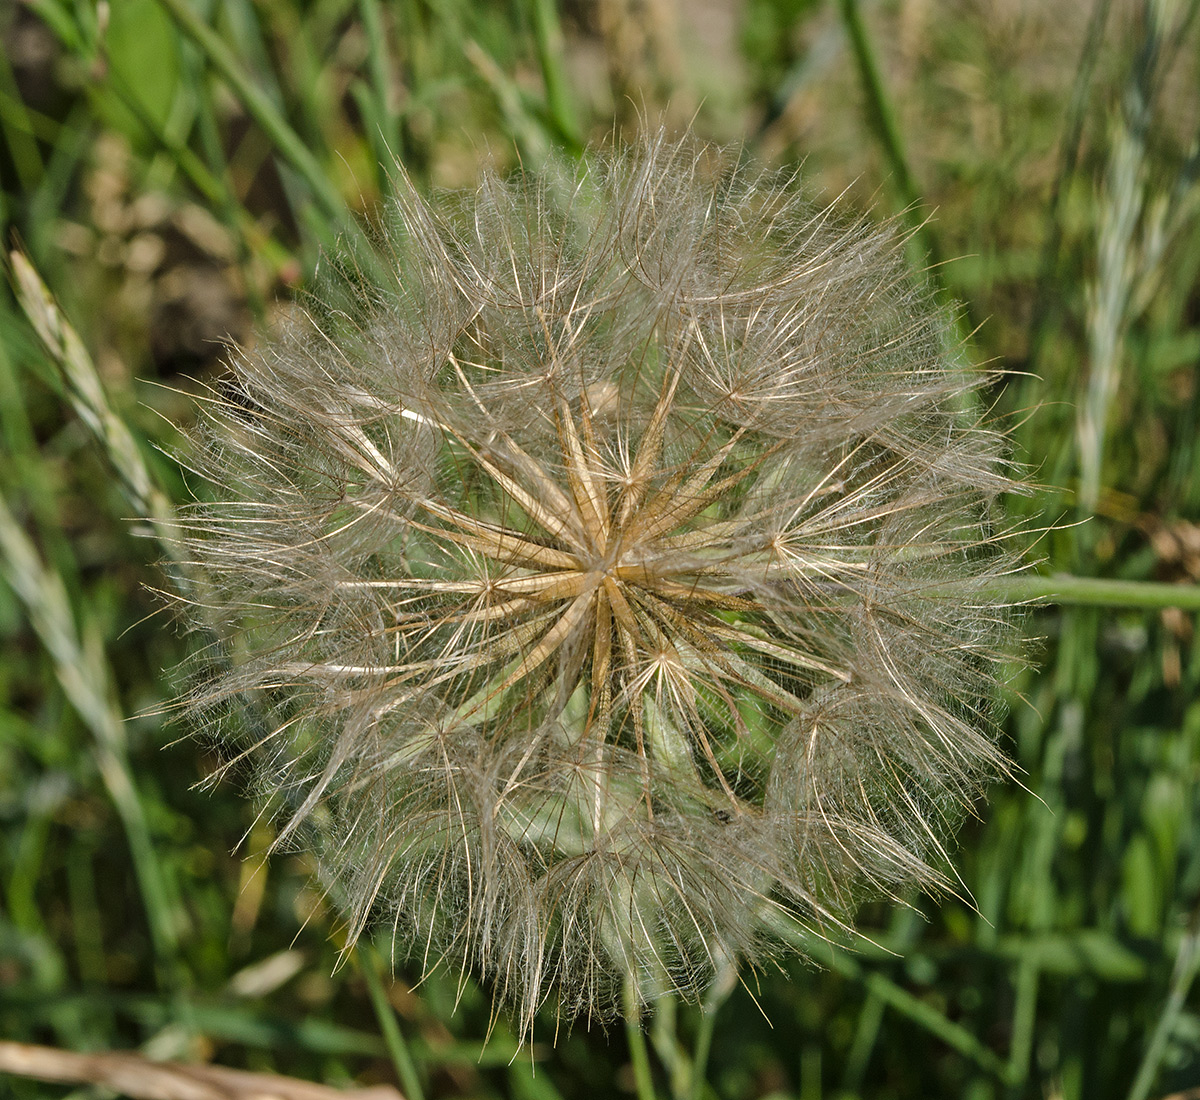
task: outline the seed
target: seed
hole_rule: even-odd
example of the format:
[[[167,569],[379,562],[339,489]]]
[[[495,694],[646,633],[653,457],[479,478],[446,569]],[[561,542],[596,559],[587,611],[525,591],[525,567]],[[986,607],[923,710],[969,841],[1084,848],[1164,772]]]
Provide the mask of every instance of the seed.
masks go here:
[[[945,313],[904,265],[902,236],[809,204],[792,182],[738,168],[713,181],[697,149],[656,137],[637,150],[595,154],[585,172],[485,181],[475,196],[429,204],[405,187],[385,249],[396,280],[363,296],[354,285],[324,285],[295,322],[233,362],[237,400],[212,399],[198,466],[225,494],[192,515],[192,548],[207,568],[216,614],[237,638],[237,659],[193,693],[197,708],[247,696],[273,723],[251,752],[285,816],[280,841],[301,833],[317,850],[349,917],[351,941],[379,914],[426,970],[444,959],[484,974],[526,1030],[548,998],[562,1014],[609,1015],[630,989],[637,1004],[670,989],[696,997],[729,958],[757,961],[775,950],[767,928],[780,912],[819,930],[843,926],[860,897],[945,885],[943,843],[987,776],[1005,771],[987,719],[1009,615],[987,595],[987,581],[1011,565],[992,526],[996,496],[1011,489],[1001,438],[971,411],[970,391],[987,380],[963,368]]]

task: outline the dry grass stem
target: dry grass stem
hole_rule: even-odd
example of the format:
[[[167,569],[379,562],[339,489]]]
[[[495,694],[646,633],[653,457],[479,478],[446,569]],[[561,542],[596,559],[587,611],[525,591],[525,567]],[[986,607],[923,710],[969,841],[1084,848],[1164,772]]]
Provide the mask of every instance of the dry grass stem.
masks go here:
[[[97,1086],[137,1100],[404,1100],[402,1094],[390,1085],[342,1090],[276,1074],[250,1072],[213,1065],[155,1061],[131,1052],[100,1052],[80,1053],[22,1043],[0,1041],[0,1072],[54,1082]]]

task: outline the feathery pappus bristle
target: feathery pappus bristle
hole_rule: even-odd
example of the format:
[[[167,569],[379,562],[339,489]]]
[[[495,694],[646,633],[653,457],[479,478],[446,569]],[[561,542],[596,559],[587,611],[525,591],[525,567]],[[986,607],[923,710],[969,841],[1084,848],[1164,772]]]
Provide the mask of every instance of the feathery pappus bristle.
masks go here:
[[[219,488],[187,518],[188,540],[212,594],[195,614],[235,638],[230,659],[192,694],[198,711],[248,697],[268,724],[246,753],[283,809],[280,837],[312,844],[348,915],[351,942],[374,919],[391,924],[400,949],[428,969],[445,962],[484,975],[526,1034],[541,1006],[602,1017],[670,990],[697,997],[721,968],[772,953],[771,915],[784,912],[815,930],[843,927],[860,899],[946,885],[943,844],[988,777],[1006,770],[988,718],[1011,618],[989,584],[1013,566],[993,526],[996,496],[1013,488],[1000,434],[986,426],[971,394],[984,377],[963,367],[946,312],[905,262],[903,233],[810,204],[795,184],[660,136],[537,176],[486,177],[476,193],[423,200],[404,182],[382,253],[395,278],[386,286],[335,276],[279,331],[233,361],[230,394],[210,400],[195,467]]]

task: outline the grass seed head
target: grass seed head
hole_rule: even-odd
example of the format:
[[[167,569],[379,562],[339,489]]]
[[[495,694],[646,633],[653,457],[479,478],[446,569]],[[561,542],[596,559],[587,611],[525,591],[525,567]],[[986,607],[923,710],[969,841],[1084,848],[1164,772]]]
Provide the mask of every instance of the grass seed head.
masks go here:
[[[562,1013],[606,1015],[631,993],[636,1004],[669,989],[695,995],[732,959],[763,957],[773,916],[783,911],[818,929],[841,925],[859,898],[943,885],[943,841],[986,777],[1005,768],[986,719],[1007,618],[987,586],[1008,564],[991,529],[994,498],[1010,487],[999,437],[980,423],[944,312],[905,264],[903,235],[806,203],[793,185],[658,138],[537,179],[487,177],[476,193],[427,203],[405,185],[384,250],[395,281],[384,287],[337,279],[284,329],[235,361],[231,396],[210,401],[198,467],[221,489],[191,516],[191,540],[214,596],[203,612],[236,636],[233,659],[195,693],[198,707],[249,695],[270,721],[247,748],[285,809],[281,834],[315,844],[356,937],[374,914],[387,914],[403,947],[430,969],[443,960],[486,974],[525,1030],[548,997]]]

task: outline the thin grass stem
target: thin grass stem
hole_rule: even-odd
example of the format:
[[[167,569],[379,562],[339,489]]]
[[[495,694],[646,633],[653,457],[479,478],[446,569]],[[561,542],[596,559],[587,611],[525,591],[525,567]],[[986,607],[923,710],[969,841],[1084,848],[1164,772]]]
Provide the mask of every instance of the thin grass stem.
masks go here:
[[[361,106],[365,107],[366,137],[376,159],[377,182],[382,192],[391,186],[391,168],[401,154],[402,144],[400,116],[392,102],[390,87],[390,60],[385,29],[379,0],[359,0],[358,7],[368,47],[367,64],[369,83],[355,86]]]
[[[794,944],[821,964],[843,977],[860,983],[883,1003],[916,1024],[1002,1082],[1008,1083],[1010,1079],[1009,1065],[974,1034],[878,971],[864,966],[846,951],[831,943],[818,947],[801,927],[785,915],[775,914],[770,919],[773,929],[785,940]]]
[[[581,150],[577,117],[563,65],[563,35],[554,0],[531,0],[534,36],[545,89],[548,112],[560,138],[568,142],[573,153]]]
[[[690,1100],[703,1100],[706,1084],[706,1072],[714,1034],[716,1021],[724,996],[711,1003],[706,1003],[700,1016],[692,1060]]]
[[[23,189],[30,192],[35,191],[44,173],[44,168],[37,142],[37,136],[33,116],[21,98],[11,65],[5,53],[0,50],[0,130],[4,135],[15,172]]]
[[[1200,966],[1200,928],[1194,924],[1186,933],[1179,944],[1169,995],[1147,1047],[1136,1076],[1128,1094],[1127,1100],[1146,1100],[1155,1081],[1168,1048],[1168,1041],[1179,1020],[1188,995]]]
[[[930,230],[928,216],[921,209],[922,198],[913,175],[892,101],[886,90],[866,26],[862,18],[859,0],[839,0],[839,8],[847,35],[850,41],[865,100],[868,122],[895,177],[895,188],[903,207],[902,215],[911,232],[910,253],[914,260],[924,262],[927,277],[941,300],[948,303],[952,301],[943,276],[943,258],[936,238]],[[959,340],[964,342],[975,327],[965,303],[954,303],[959,313],[955,326]]]
[[[869,1061],[878,1040],[886,1005],[876,990],[869,990],[860,1011],[853,1039],[845,1061],[841,1085],[843,1092],[853,1095],[859,1094]]]
[[[123,722],[111,701],[112,688],[102,650],[96,637],[79,633],[61,577],[47,569],[5,502],[0,498],[0,557],[6,578],[27,609],[31,625],[51,657],[64,694],[92,732],[98,769],[124,827],[156,954],[167,986],[178,986],[180,968],[178,930],[179,902],[159,861],[127,756]]]
[[[1015,1001],[1013,1011],[1008,1068],[1008,1076],[1011,1087],[1018,1089],[1026,1083],[1030,1073],[1032,1052],[1035,1038],[1040,972],[1038,961],[1033,958],[1022,960],[1017,972]]]
[[[638,999],[632,988],[627,985],[625,999],[625,1027],[636,1092],[638,1100],[657,1100],[645,1036],[642,1030],[641,1015],[638,1005]]]
[[[911,172],[900,131],[891,102],[885,90],[874,53],[861,13],[858,0],[839,0],[839,8],[852,48],[866,102],[868,118],[895,177],[895,186],[904,205],[911,208],[919,202],[920,196]]]
[[[1053,576],[1025,575],[992,579],[986,586],[986,595],[1015,603],[1035,603],[1154,610],[1173,608],[1188,611],[1200,610],[1200,585],[1087,577],[1057,574]]]
[[[392,1062],[408,1100],[424,1100],[424,1093],[413,1057],[397,1021],[395,1014],[379,976],[379,959],[375,951],[363,942],[356,947],[360,970],[366,982],[370,999]]]
[[[1070,101],[1065,113],[1066,122],[1058,156],[1058,165],[1049,201],[1046,206],[1044,243],[1040,253],[1038,281],[1029,328],[1031,360],[1038,361],[1049,322],[1062,307],[1061,297],[1051,293],[1051,284],[1057,279],[1063,235],[1063,204],[1079,160],[1083,129],[1092,81],[1112,0],[1095,0],[1072,86]]]

